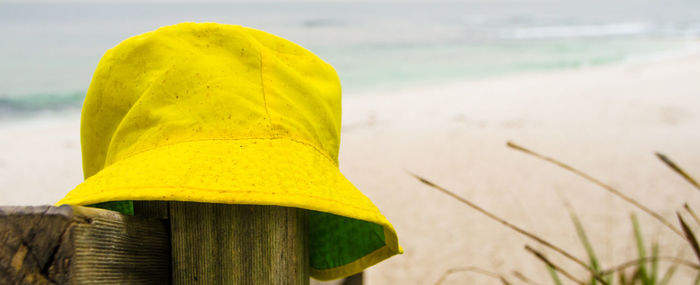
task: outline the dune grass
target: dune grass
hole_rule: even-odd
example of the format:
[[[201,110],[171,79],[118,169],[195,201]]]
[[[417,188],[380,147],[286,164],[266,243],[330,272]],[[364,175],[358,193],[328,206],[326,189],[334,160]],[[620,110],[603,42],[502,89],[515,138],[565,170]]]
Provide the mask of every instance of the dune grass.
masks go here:
[[[634,241],[637,251],[637,258],[605,269],[597,256],[593,245],[590,241],[584,227],[576,213],[569,206],[569,214],[581,244],[585,250],[587,256],[585,261],[566,250],[490,212],[467,199],[419,175],[409,172],[414,177],[424,184],[449,196],[493,220],[569,259],[588,271],[588,276],[575,276],[565,269],[551,261],[544,253],[535,249],[529,245],[525,245],[525,250],[532,254],[546,266],[552,283],[558,285],[563,283],[560,275],[577,284],[586,285],[638,285],[659,285],[670,284],[678,267],[683,266],[693,269],[698,273],[694,284],[700,284],[700,246],[694,233],[680,212],[677,211],[678,227],[658,213],[613,187],[569,165],[550,157],[538,153],[509,141],[507,146],[557,166],[575,174],[599,186],[603,189],[644,212],[658,221],[685,241],[698,259],[698,263],[671,256],[660,256],[658,242],[650,243],[651,252],[647,253],[647,249],[638,219],[633,213],[630,217],[631,223],[634,234]],[[487,276],[498,280],[503,284],[514,284],[510,281],[511,276],[493,272],[477,267],[450,268],[444,272],[436,284],[441,284],[449,275],[459,272],[470,272]],[[696,180],[668,157],[658,152],[654,154],[665,164],[700,191],[700,186]],[[539,284],[518,271],[512,271],[512,277],[525,284]],[[683,207],[695,223],[700,225],[700,219],[686,202]],[[659,268],[660,260],[671,264],[663,273]]]

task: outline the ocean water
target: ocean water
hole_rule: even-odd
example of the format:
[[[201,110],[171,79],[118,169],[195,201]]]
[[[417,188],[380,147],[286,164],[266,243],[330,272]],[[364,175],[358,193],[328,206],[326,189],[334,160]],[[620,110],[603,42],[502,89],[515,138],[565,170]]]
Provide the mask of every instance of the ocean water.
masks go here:
[[[309,49],[333,65],[339,73],[345,96],[354,96],[368,90],[406,88],[416,85],[475,79],[516,73],[577,68],[682,54],[698,49],[700,36],[700,0],[630,0],[608,1],[591,0],[551,1],[545,0],[479,1],[455,2],[388,2],[278,3],[72,3],[68,4],[0,3],[0,120],[29,117],[49,111],[78,110],[95,68],[102,54],[125,38],[171,24],[188,21],[236,24],[257,28],[289,39]]]

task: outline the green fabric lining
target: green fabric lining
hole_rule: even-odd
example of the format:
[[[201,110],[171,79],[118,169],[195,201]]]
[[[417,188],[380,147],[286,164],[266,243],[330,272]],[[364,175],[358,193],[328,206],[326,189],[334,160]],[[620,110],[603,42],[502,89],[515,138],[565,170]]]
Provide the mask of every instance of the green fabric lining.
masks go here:
[[[100,208],[119,212],[125,214],[130,215],[134,215],[134,212],[133,201],[109,201],[111,202],[106,202],[88,205],[86,206],[91,207]]]
[[[368,222],[316,211],[310,211],[309,218],[310,267],[320,270],[334,268],[348,264],[382,247],[386,244],[383,228],[379,225]]]

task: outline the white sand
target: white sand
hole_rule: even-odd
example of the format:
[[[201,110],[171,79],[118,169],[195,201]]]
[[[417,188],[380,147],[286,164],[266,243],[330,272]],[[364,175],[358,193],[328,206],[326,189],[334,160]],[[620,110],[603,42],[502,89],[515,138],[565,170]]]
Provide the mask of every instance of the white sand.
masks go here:
[[[532,231],[584,258],[584,254],[562,201],[567,199],[579,214],[604,264],[608,266],[636,256],[628,214],[636,212],[650,241],[658,240],[667,254],[674,255],[682,240],[655,221],[598,187],[547,163],[507,148],[504,143],[510,140],[565,161],[616,187],[675,222],[674,212],[686,201],[700,211],[700,193],[652,156],[654,150],[663,152],[700,178],[700,54],[670,61],[628,66],[622,65],[546,74],[531,74],[397,92],[391,95],[349,98],[344,106],[346,127],[341,144],[341,167],[347,177],[368,195],[394,224],[406,253],[370,269],[367,277],[374,284],[433,284],[448,268],[475,266],[507,274],[517,269],[541,283],[551,283],[543,266],[523,249],[524,244],[538,245],[446,196],[423,185],[407,175],[405,170],[412,171],[456,192],[514,223]],[[485,279],[469,273],[458,273],[449,278],[447,284],[500,284],[497,280]],[[575,272],[581,272],[576,265],[563,261],[563,266]],[[688,247],[684,247],[687,260],[695,260]],[[548,256],[559,257],[549,250]]]
[[[81,161],[79,131],[80,127],[79,114],[75,113],[43,116],[29,120],[0,121],[0,205],[29,205],[52,204],[58,201],[65,193],[83,180]]]
[[[542,247],[410,177],[405,171],[412,171],[456,192],[516,224],[532,231],[586,259],[562,201],[568,200],[580,216],[605,267],[636,256],[628,214],[637,213],[648,241],[659,240],[664,254],[673,255],[682,248],[685,260],[695,260],[689,248],[676,236],[654,220],[596,186],[561,169],[505,147],[506,141],[511,140],[569,163],[616,187],[675,222],[674,212],[686,201],[700,212],[700,193],[652,156],[654,151],[664,152],[697,177],[700,173],[700,54],[661,62],[603,67],[552,73],[530,74],[372,94],[346,96],[344,104],[344,126],[341,150],[341,169],[351,181],[370,197],[394,225],[406,252],[372,268],[366,274],[369,284],[434,284],[445,270],[454,267],[476,266],[505,274],[513,281],[512,271],[517,270],[542,283],[551,283],[543,265],[522,249],[525,244]],[[81,180],[78,117],[74,115],[52,122],[11,122],[0,127],[0,204],[45,204],[54,202]],[[500,284],[495,280],[469,273],[456,273],[443,284]],[[582,273],[581,269],[546,249],[548,256],[573,272]],[[674,281],[686,283],[689,272],[683,271]]]

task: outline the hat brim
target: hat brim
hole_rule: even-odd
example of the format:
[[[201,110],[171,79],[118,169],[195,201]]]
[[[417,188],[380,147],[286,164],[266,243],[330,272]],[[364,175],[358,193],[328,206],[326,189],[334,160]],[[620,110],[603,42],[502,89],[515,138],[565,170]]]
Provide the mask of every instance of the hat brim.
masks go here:
[[[310,242],[311,276],[317,279],[326,280],[348,276],[401,252],[395,231],[391,225],[367,197],[354,187],[342,174],[335,163],[313,146],[286,138],[254,138],[250,139],[193,141],[163,146],[137,154],[108,166],[76,187],[56,204],[87,205],[111,201],[139,200],[183,201],[232,204],[271,205],[300,208],[314,211],[310,217]]]

